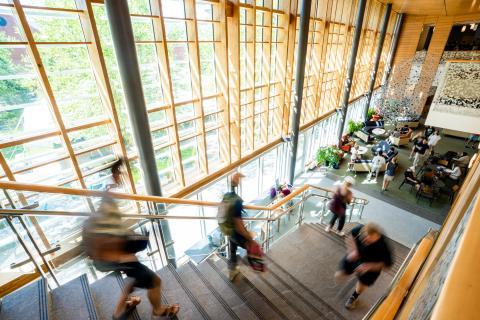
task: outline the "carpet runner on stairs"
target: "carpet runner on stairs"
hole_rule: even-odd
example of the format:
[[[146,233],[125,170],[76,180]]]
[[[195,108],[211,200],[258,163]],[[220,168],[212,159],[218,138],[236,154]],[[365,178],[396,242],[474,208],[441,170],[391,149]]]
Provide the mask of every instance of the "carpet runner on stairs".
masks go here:
[[[344,239],[333,233],[325,233],[323,224],[307,224],[288,234],[272,246],[266,258],[267,272],[259,274],[240,262],[241,272],[233,282],[229,282],[227,262],[224,257],[214,255],[198,265],[189,262],[176,269],[170,264],[157,272],[162,280],[162,303],[179,303],[181,307],[177,318],[193,320],[210,319],[226,320],[315,319],[335,320],[360,319],[374,302],[383,292],[394,274],[383,273],[377,284],[367,294],[362,294],[360,307],[352,312],[342,307],[345,299],[353,288],[354,280],[342,285],[334,284],[333,275],[339,260],[345,254]],[[3,298],[0,311],[0,320],[26,319],[31,320],[108,320],[112,318],[113,311],[126,280],[121,274],[113,273],[90,284],[85,274],[48,293],[45,280],[38,280],[10,294]],[[152,310],[145,290],[136,290],[133,294],[141,297],[142,301],[133,312],[128,315],[128,320],[146,320],[151,318]],[[388,240],[395,253],[395,266],[390,270],[397,270],[409,250],[395,242]],[[346,224],[346,231],[350,230],[355,224]]]

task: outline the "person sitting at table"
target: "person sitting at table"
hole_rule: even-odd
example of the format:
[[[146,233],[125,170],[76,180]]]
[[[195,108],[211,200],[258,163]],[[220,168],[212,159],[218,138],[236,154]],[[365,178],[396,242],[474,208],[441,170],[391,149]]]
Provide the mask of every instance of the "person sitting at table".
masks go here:
[[[352,171],[356,160],[360,160],[361,159],[361,155],[359,152],[359,145],[357,144],[355,144],[351,150],[351,155],[349,164],[348,171]]]
[[[470,160],[470,158],[466,152],[463,152],[461,156],[457,157],[452,159],[453,163],[458,165],[461,169],[464,169],[468,167]]]
[[[480,140],[480,134],[470,134],[465,143],[465,148],[470,148],[475,149],[475,144],[479,142]],[[471,146],[468,145],[471,144]]]
[[[445,169],[444,171],[448,174],[447,178],[456,182],[459,180],[462,174],[461,168],[456,164],[454,163],[452,169]]]
[[[400,131],[396,128],[391,132],[390,137],[397,138],[399,138],[401,134],[401,131]]]
[[[348,135],[343,135],[341,139],[341,150],[342,150],[346,152],[350,152],[351,147],[352,147],[357,143]]]
[[[427,168],[422,176],[421,180],[420,182],[426,185],[430,185],[430,186],[434,184],[435,178],[434,180],[435,175],[434,170],[430,168]]]
[[[408,125],[404,125],[401,129],[400,127],[400,134],[403,135],[407,134],[409,132],[410,128],[409,129]]]

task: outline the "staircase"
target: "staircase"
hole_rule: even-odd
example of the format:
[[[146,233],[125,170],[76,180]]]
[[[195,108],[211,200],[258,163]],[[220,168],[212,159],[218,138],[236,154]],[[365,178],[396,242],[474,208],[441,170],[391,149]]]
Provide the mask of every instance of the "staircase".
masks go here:
[[[394,266],[382,274],[374,287],[362,294],[357,310],[349,311],[342,306],[345,300],[351,293],[355,284],[355,278],[342,284],[336,284],[333,279],[333,274],[345,250],[343,239],[333,233],[326,233],[322,224],[312,223],[304,225],[286,235],[272,246],[266,259],[268,271],[262,274],[256,273],[246,266],[241,266],[242,273],[232,283],[228,279],[227,264],[225,258],[215,254],[198,265],[189,262],[176,269],[170,265],[158,271],[162,281],[162,299],[164,303],[179,303],[181,308],[177,319],[244,319],[361,319],[378,298],[382,295],[408,253],[408,248],[389,239],[390,246],[394,253]],[[0,320],[26,319],[31,320],[61,320],[110,319],[120,291],[124,285],[124,278],[119,274],[111,274],[89,285],[86,275],[81,276],[48,293],[45,280],[38,280],[4,297],[1,303]],[[133,293],[142,297],[142,302],[127,318],[132,320],[151,319],[151,309],[144,290]],[[357,224],[347,223],[344,231],[349,230]]]

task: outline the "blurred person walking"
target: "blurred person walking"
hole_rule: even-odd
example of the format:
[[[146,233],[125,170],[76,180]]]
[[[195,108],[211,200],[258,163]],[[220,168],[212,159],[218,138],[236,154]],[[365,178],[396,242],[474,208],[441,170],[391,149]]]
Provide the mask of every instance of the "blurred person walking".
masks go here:
[[[397,169],[398,165],[396,158],[397,157],[393,157],[387,164],[386,171],[385,171],[383,183],[382,188],[382,192],[388,190],[388,187],[390,183],[394,178],[396,169]]]
[[[329,209],[332,213],[332,217],[329,223],[325,229],[326,232],[330,232],[332,229],[337,219],[339,220],[337,229],[337,233],[341,236],[345,235],[342,230],[344,226],[346,218],[346,209],[348,204],[352,202],[353,196],[351,190],[350,191],[351,186],[355,184],[355,181],[353,177],[347,176],[344,180],[343,184],[335,190],[332,199],[329,203]]]
[[[384,268],[389,268],[392,264],[392,254],[379,227],[373,223],[368,223],[365,225],[359,225],[351,230],[351,233],[346,240],[347,246],[347,254],[340,262],[340,268],[335,274],[336,281],[350,275],[355,274],[358,279],[355,290],[345,303],[347,309],[355,309],[359,297],[366,289],[374,284]]]
[[[106,192],[99,208],[86,222],[83,229],[83,245],[87,256],[91,258],[96,269],[102,272],[121,272],[128,276],[124,290],[120,291],[120,296],[111,319],[127,319],[128,315],[141,301],[138,296],[130,296],[134,288],[146,289],[148,298],[152,306],[152,320],[158,320],[165,316],[173,316],[177,314],[180,308],[178,304],[166,305],[161,305],[161,280],[157,274],[138,261],[135,253],[145,249],[148,242],[148,237],[136,234],[122,221],[122,214],[113,198]],[[121,167],[124,161],[120,158],[111,166],[112,177],[114,184],[107,187],[108,189],[121,185]]]

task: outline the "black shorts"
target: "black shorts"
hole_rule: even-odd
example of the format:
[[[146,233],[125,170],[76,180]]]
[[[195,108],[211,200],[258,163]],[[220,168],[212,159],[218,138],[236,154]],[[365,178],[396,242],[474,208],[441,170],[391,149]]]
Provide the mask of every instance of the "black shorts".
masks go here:
[[[159,278],[157,274],[141,263],[137,261],[132,262],[118,263],[107,262],[99,261],[95,261],[94,265],[99,271],[106,272],[123,272],[129,277],[134,279],[134,287],[146,289],[150,289],[156,287],[159,282]]]
[[[366,273],[358,274],[356,275],[360,283],[367,286],[372,286],[380,275],[380,272],[364,272]],[[347,274],[353,274],[355,270],[362,262],[357,260],[358,261],[350,261],[345,258],[347,257],[344,257],[340,262],[340,269],[342,270]]]

